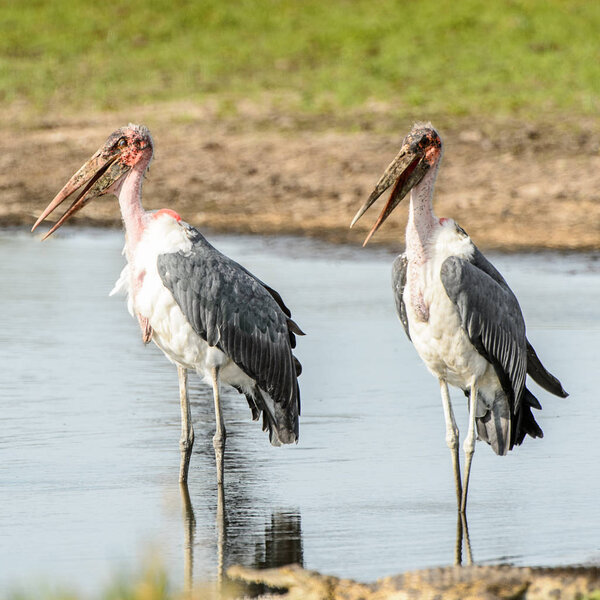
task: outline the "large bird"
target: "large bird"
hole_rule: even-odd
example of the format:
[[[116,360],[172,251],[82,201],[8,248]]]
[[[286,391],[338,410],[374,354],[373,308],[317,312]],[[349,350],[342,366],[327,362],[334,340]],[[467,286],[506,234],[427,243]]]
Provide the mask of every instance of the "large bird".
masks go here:
[[[371,195],[352,220],[351,228],[383,192],[393,185],[390,196],[378,219],[365,240],[365,245],[407,193],[411,192],[405,251],[393,263],[392,282],[397,311],[406,333],[429,370],[439,380],[446,426],[446,442],[451,451],[458,507],[463,514],[466,510],[469,476],[477,435],[491,446],[496,454],[504,455],[528,435],[534,438],[544,436],[530,409],[541,409],[539,402],[525,385],[527,373],[543,388],[560,397],[568,396],[560,382],[545,369],[527,338],[524,319],[517,299],[502,276],[477,248],[465,231],[451,219],[437,217],[433,210],[433,190],[443,152],[441,138],[431,124],[416,123],[405,138],[399,152],[380,179]],[[461,483],[459,452],[459,435],[450,400],[448,384],[461,388],[468,398],[469,424],[464,446],[465,472]]]
[[[43,212],[35,224],[33,230],[68,197],[81,189],[72,204],[45,236],[49,236],[70,217],[94,198],[111,193],[118,197],[126,235],[125,255],[128,261],[113,291],[124,290],[128,295],[128,309],[138,320],[144,343],[153,341],[178,368],[182,424],[180,482],[186,482],[194,439],[187,383],[187,370],[197,371],[212,386],[215,406],[216,432],[213,441],[216,458],[218,484],[223,483],[223,460],[226,432],[221,410],[220,384],[228,384],[246,396],[254,421],[263,418],[263,430],[268,430],[271,443],[275,445],[297,442],[299,433],[300,395],[297,378],[301,371],[300,364],[292,353],[295,343],[295,334],[303,335],[279,294],[244,268],[212,247],[198,230],[184,222],[177,213],[167,208],[153,212],[144,210],[141,201],[143,179],[153,155],[153,140],[147,127],[131,124],[112,133],[101,147],[72,177]]]

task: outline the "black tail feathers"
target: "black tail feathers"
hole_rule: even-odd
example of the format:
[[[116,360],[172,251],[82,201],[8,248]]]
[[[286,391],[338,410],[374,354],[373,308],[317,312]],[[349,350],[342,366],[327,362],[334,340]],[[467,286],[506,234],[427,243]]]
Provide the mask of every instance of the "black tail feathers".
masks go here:
[[[526,435],[535,438],[543,438],[543,432],[535,419],[531,409],[534,408],[538,410],[542,408],[537,398],[525,386],[517,413],[513,417],[511,427],[511,447],[522,444]],[[527,373],[538,385],[547,391],[559,397],[565,398],[569,395],[562,386],[561,382],[544,367],[531,344],[527,340]]]
[[[256,386],[251,393],[244,393],[251,411],[253,420],[258,421],[262,413],[262,430],[269,433],[270,444],[277,446],[297,442],[299,437],[299,401],[297,407],[292,407],[288,409],[284,408],[281,403],[276,403],[257,386]]]
[[[569,395],[564,389],[560,381],[550,373],[547,370],[542,364],[531,344],[527,340],[527,372],[535,382],[547,391],[559,397],[565,398]]]
[[[541,406],[536,397],[525,387],[524,391],[517,414],[513,415],[511,425],[511,450],[514,445],[521,445],[526,435],[528,435],[533,438],[543,438],[543,431],[535,420],[530,408],[534,408],[540,410]]]
[[[543,438],[543,432],[535,419],[531,409],[541,410],[541,406],[538,399],[525,387],[519,407],[515,414],[511,414],[508,402],[503,391],[498,390],[495,400],[484,413],[476,418],[476,424],[479,438],[489,444],[497,455],[504,455],[516,445],[521,445],[527,435],[533,438]]]

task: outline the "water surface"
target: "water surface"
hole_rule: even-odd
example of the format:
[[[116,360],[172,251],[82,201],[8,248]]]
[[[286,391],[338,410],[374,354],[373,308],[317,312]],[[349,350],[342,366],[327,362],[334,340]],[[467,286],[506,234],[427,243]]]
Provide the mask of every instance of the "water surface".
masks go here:
[[[121,232],[65,229],[45,243],[21,230],[0,231],[0,502],[0,592],[50,581],[92,594],[116,572],[136,570],[147,557],[158,555],[176,584],[183,584],[187,568],[196,580],[216,578],[220,568],[236,563],[257,567],[293,562],[328,573],[367,581],[408,569],[450,564],[454,559],[456,513],[451,466],[437,381],[423,367],[395,315],[390,286],[391,252],[334,246],[302,239],[210,236],[211,241],[279,291],[308,335],[299,340],[297,354],[303,364],[301,438],[297,447],[272,448],[257,423],[251,422],[245,398],[227,391],[225,412],[228,434],[226,454],[225,525],[219,525],[213,448],[214,417],[210,390],[193,377],[193,412],[196,440],[189,476],[189,504],[178,486],[180,420],[176,370],[153,345],[143,346],[137,323],[128,315],[122,298],[107,297],[123,265]],[[509,562],[520,566],[600,562],[600,443],[597,436],[600,413],[597,384],[600,319],[600,261],[598,255],[542,254],[490,256],[518,295],[528,324],[528,335],[547,367],[560,377],[571,397],[559,400],[531,384],[545,409],[535,415],[545,434],[544,440],[530,440],[506,457],[496,457],[485,444],[477,444],[469,496],[469,525],[473,556],[477,563]],[[453,394],[462,439],[466,431],[466,403],[461,393]]]

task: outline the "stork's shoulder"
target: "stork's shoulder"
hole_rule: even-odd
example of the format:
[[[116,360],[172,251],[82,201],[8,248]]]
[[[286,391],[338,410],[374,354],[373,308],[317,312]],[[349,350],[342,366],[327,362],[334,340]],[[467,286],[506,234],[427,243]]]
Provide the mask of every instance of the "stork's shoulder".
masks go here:
[[[190,250],[193,242],[190,230],[197,231],[192,227],[184,222],[176,212],[169,209],[162,209],[153,213],[148,213],[143,234],[139,242],[140,249],[138,250],[145,254],[155,256],[166,253]]]
[[[439,266],[440,264],[449,257],[454,256],[468,260],[472,258],[476,249],[469,235],[452,219],[446,218],[442,218],[436,232],[435,241],[433,245],[436,261]]]

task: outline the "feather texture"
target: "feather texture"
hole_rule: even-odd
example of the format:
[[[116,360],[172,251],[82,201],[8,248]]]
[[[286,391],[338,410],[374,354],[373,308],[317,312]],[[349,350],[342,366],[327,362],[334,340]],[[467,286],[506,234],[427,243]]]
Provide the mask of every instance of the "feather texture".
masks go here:
[[[411,339],[407,314],[406,307],[403,296],[407,278],[407,270],[408,260],[405,252],[396,258],[392,267],[392,285],[397,312],[404,329],[409,340]]]
[[[192,243],[190,250],[158,255],[157,264],[159,275],[196,333],[211,346],[215,346],[225,354],[269,396],[277,406],[277,413],[283,413],[288,428],[292,429],[297,440],[300,399],[297,377],[299,373],[298,361],[292,354],[296,334],[303,334],[290,317],[290,313],[279,294],[264,284],[247,270],[212,247],[196,229],[188,226],[187,234]],[[257,408],[262,408],[265,401],[258,393],[254,405],[250,404],[255,418]]]
[[[499,280],[482,270],[473,262],[453,256],[445,260],[441,268],[441,279],[448,295],[457,308],[463,328],[467,333],[471,342],[480,354],[492,364],[510,404],[512,415],[517,413],[524,389],[527,364],[525,325],[518,301],[504,280],[498,273]]]

